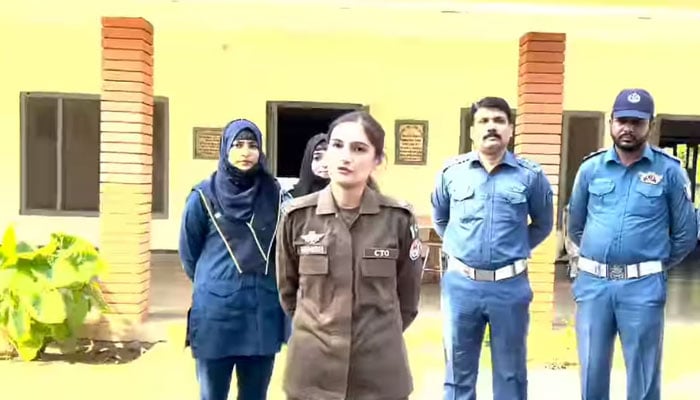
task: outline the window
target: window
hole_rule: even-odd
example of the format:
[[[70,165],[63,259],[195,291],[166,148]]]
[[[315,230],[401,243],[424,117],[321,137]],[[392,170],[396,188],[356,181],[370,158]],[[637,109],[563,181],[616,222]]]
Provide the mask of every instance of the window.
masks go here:
[[[100,95],[29,93],[22,93],[20,97],[21,117],[21,169],[22,179],[21,214],[66,215],[79,215],[83,216],[98,215],[99,210],[100,132]],[[153,192],[152,211],[155,217],[167,217],[167,161],[168,105],[166,98],[154,98],[153,135]]]
[[[467,153],[473,150],[471,136],[472,119],[471,108],[462,108],[460,118],[460,131],[459,154]],[[514,152],[515,131],[515,127],[517,123],[517,109],[511,109],[513,121],[513,134],[507,148],[509,152]]]

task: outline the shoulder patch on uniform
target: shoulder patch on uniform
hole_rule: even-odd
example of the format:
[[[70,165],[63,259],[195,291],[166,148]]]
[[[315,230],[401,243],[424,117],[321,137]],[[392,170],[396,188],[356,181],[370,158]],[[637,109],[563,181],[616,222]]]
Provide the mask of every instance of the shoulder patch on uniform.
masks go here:
[[[318,196],[318,191],[313,193],[290,200],[283,204],[282,211],[285,215],[296,210],[314,206],[317,204]]]
[[[457,156],[453,157],[449,159],[443,164],[442,171],[444,171],[456,165],[466,162],[469,158],[470,153],[464,153],[466,154],[461,154]]]
[[[596,156],[602,154],[607,151],[607,148],[601,148],[583,157],[582,161],[584,161],[591,158]]]
[[[519,156],[516,156],[516,160],[519,165],[532,171],[538,173],[542,171],[541,165],[536,162]]]
[[[664,150],[663,149],[656,146],[650,146],[651,149],[656,153],[658,153],[672,160],[673,160],[679,164],[682,164],[682,160],[679,158],[673,155],[668,153]]]

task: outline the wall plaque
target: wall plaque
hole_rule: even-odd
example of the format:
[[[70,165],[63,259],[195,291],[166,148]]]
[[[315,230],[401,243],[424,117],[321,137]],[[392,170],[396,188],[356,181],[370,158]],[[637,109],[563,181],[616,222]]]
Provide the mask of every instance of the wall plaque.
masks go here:
[[[211,128],[193,127],[193,155],[194,159],[203,159],[218,160],[219,156],[220,145],[223,128]]]
[[[428,121],[422,120],[397,120],[395,123],[395,164],[404,165],[425,165],[427,161],[428,129]]]

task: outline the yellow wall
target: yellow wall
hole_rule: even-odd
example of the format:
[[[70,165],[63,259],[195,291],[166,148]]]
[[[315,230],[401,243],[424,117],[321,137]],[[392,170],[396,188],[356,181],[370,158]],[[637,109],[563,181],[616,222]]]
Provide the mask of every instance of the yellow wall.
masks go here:
[[[16,221],[21,235],[37,243],[50,231],[61,229],[98,241],[99,229],[97,218],[71,218],[18,216],[20,195],[19,124],[19,92],[42,91],[93,93],[100,92],[100,15],[146,17],[155,27],[155,95],[169,97],[170,133],[169,219],[153,221],[152,242],[155,249],[175,249],[182,205],[191,185],[204,177],[216,166],[213,161],[192,160],[192,126],[220,126],[235,117],[251,118],[264,129],[267,100],[284,100],[363,103],[368,105],[387,131],[386,150],[389,162],[380,169],[380,184],[385,192],[412,202],[421,214],[430,214],[429,195],[439,165],[458,151],[460,108],[484,95],[501,95],[516,106],[517,90],[518,38],[529,29],[568,32],[565,95],[566,110],[607,111],[617,91],[624,86],[643,86],[655,95],[660,113],[693,114],[700,83],[695,71],[700,70],[700,57],[690,50],[700,44],[700,29],[689,26],[676,36],[663,28],[673,23],[600,18],[601,28],[591,29],[591,18],[522,19],[495,15],[474,16],[418,12],[361,11],[346,13],[306,7],[265,9],[253,6],[198,6],[155,1],[150,7],[135,7],[127,0],[122,11],[112,2],[104,9],[83,2],[67,1],[84,4],[67,17],[53,15],[51,10],[31,14],[19,4],[9,13],[0,12],[0,37],[17,39],[0,41],[0,58],[3,66],[0,83],[0,130],[6,139],[0,149],[0,166],[7,180],[0,201],[0,226]],[[394,119],[429,119],[429,147],[427,167],[393,165]]]

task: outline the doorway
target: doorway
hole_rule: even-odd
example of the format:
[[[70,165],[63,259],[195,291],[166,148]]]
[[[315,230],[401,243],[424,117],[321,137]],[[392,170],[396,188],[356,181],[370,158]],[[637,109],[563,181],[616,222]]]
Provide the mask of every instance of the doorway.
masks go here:
[[[348,112],[363,109],[368,111],[368,107],[361,104],[349,103],[292,102],[269,101],[267,105],[266,152],[270,169],[279,178],[289,184],[293,184],[297,180],[306,144],[311,137],[322,132],[326,132],[331,122],[336,118]]]
[[[700,146],[700,117],[690,116],[686,116],[664,115],[662,114],[657,117],[657,128],[659,132],[659,146],[667,152],[679,158],[688,175],[691,185],[691,197],[696,207],[700,206],[700,196],[698,196],[698,150]]]

